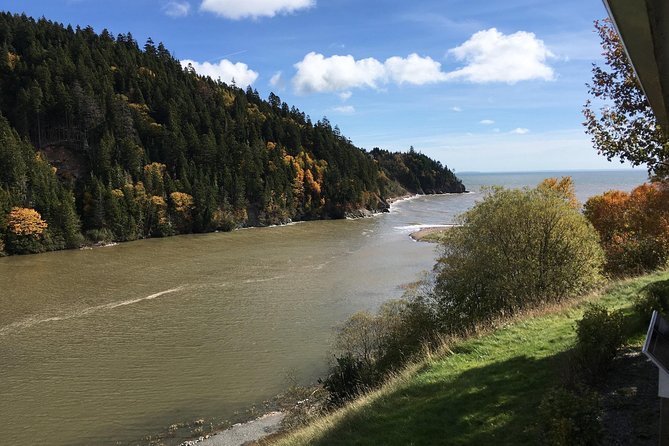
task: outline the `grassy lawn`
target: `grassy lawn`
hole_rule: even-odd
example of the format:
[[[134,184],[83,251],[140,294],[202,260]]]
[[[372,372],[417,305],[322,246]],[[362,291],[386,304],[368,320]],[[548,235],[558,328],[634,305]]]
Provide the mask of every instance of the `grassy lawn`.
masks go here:
[[[559,383],[564,354],[574,345],[576,321],[581,317],[585,303],[596,301],[610,309],[625,309],[629,325],[637,328],[630,332],[629,344],[640,345],[644,336],[631,310],[631,300],[643,286],[653,281],[669,279],[669,272],[662,272],[611,285],[605,292],[541,314],[526,317],[484,335],[452,345],[450,351],[412,367],[382,388],[353,403],[347,407],[279,440],[277,444],[358,445],[428,445],[437,444],[460,445],[512,445],[541,443],[537,429],[539,405],[545,391]]]

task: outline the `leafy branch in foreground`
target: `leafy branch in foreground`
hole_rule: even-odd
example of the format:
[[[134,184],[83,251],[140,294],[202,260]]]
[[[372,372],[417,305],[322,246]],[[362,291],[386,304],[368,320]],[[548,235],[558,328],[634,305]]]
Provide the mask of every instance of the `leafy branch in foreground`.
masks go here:
[[[627,161],[636,166],[646,164],[650,173],[660,177],[669,177],[669,143],[658,124],[648,101],[640,85],[633,68],[626,56],[624,48],[611,22],[607,20],[595,21],[595,28],[601,40],[605,67],[593,64],[591,83],[586,84],[591,98],[587,100],[583,110],[585,118],[584,126],[599,154],[606,156],[608,160],[619,158],[621,162]],[[598,111],[594,102],[601,104]]]

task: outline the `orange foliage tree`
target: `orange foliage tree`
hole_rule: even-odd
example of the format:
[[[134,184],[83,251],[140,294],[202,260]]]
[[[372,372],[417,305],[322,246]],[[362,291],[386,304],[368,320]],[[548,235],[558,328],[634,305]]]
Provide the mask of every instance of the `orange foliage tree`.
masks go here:
[[[321,199],[321,193],[324,179],[324,175],[327,165],[327,161],[315,161],[307,152],[301,151],[294,157],[284,153],[283,158],[285,164],[292,167],[294,172],[293,185],[293,195],[295,202],[295,207],[307,211],[325,204]]]
[[[630,193],[613,190],[591,198],[585,204],[585,215],[599,233],[606,256],[606,269],[612,274],[635,274],[665,266],[669,258],[669,183],[658,182],[639,186]]]
[[[7,216],[6,221],[6,249],[8,253],[17,254],[23,254],[41,252],[45,250],[44,242],[45,231],[49,225],[42,219],[40,214],[35,209],[29,208],[13,207]]]
[[[7,225],[9,231],[15,235],[22,236],[31,236],[38,237],[47,229],[48,225],[37,211],[31,208],[23,208],[15,207],[9,212]]]

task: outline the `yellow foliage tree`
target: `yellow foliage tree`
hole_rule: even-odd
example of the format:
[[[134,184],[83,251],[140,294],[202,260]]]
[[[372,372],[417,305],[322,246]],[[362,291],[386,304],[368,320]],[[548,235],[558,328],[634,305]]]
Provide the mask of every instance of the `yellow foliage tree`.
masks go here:
[[[193,197],[187,193],[179,192],[174,192],[169,195],[174,205],[175,210],[179,213],[184,214],[189,213],[193,207],[194,203]]]
[[[175,227],[179,233],[184,233],[191,232],[192,210],[194,206],[194,201],[192,196],[183,192],[174,192],[170,194],[170,198],[172,205],[173,212],[171,213]]]
[[[565,200],[573,207],[577,209],[580,205],[575,195],[574,184],[571,176],[565,176],[558,179],[554,177],[544,179],[538,186],[537,189],[541,191],[552,191],[564,196]]]
[[[154,195],[163,195],[164,191],[163,185],[164,181],[164,177],[166,170],[166,165],[161,163],[155,162],[144,166],[144,183],[146,190]]]
[[[48,225],[41,217],[41,216],[35,209],[14,207],[10,212],[7,219],[7,226],[10,232],[16,235],[24,235],[37,237],[42,234],[47,229]]]

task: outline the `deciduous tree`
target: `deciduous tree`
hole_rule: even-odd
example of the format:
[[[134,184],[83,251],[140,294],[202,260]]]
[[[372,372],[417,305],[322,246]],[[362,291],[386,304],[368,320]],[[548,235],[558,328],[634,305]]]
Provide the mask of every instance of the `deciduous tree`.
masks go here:
[[[438,275],[435,289],[444,331],[467,330],[500,317],[512,315],[520,310],[546,302],[553,302],[587,290],[598,282],[603,257],[596,232],[581,213],[566,201],[563,194],[543,189],[514,189],[494,188],[488,191],[484,199],[460,217],[460,226],[449,230],[444,241],[444,251],[436,266]]]
[[[630,193],[614,190],[589,198],[584,207],[586,216],[598,232],[606,255],[606,269],[611,274],[633,274],[652,270],[665,265],[669,259],[669,185],[661,182],[640,185]]]
[[[595,28],[601,39],[605,66],[592,65],[592,82],[587,85],[590,97],[584,107],[586,133],[590,135],[595,148],[608,159],[619,158],[621,162],[627,161],[636,166],[646,164],[650,173],[662,177],[669,176],[669,142],[658,125],[652,110],[640,85],[633,68],[626,56],[624,48],[617,33],[609,20],[595,21]]]

